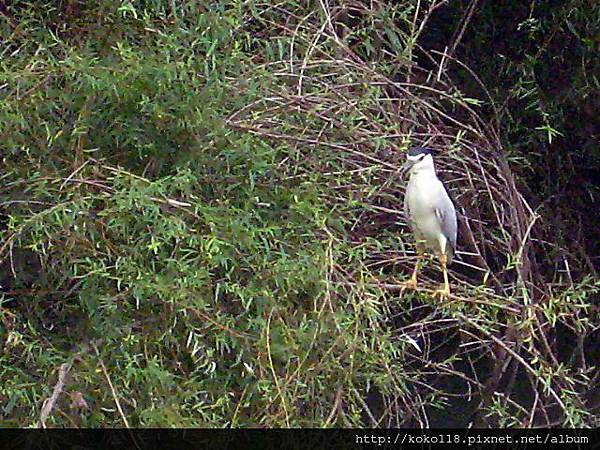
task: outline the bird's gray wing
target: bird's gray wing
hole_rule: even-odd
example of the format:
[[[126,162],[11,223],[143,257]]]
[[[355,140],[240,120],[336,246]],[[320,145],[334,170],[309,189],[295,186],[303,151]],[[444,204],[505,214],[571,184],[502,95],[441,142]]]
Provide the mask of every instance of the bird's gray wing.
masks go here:
[[[457,232],[457,219],[455,207],[450,198],[442,183],[440,182],[439,186],[441,193],[437,196],[438,200],[434,206],[435,212],[440,222],[442,232],[452,245],[452,250],[456,250]]]

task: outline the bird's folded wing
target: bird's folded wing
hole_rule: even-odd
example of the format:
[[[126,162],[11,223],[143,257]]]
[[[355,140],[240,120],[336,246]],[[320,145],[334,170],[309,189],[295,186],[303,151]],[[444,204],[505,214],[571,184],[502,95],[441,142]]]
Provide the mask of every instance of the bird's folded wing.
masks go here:
[[[434,208],[436,214],[440,222],[442,232],[452,245],[453,249],[456,249],[457,231],[457,220],[455,208],[443,186],[440,183],[442,192]]]

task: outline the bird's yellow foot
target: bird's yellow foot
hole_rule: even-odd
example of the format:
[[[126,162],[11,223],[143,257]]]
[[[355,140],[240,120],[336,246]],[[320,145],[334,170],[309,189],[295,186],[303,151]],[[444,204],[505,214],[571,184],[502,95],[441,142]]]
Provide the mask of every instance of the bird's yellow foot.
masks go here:
[[[434,291],[433,295],[436,297],[438,297],[441,299],[448,298],[450,295],[450,290],[449,286],[445,286],[445,287],[439,289],[435,291]]]
[[[417,281],[416,277],[411,277],[409,280],[401,283],[404,287],[414,290],[418,289],[417,288]]]

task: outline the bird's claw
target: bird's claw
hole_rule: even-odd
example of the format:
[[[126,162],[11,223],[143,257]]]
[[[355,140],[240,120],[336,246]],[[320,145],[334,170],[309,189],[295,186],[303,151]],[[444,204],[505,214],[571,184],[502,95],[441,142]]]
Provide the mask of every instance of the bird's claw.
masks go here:
[[[403,287],[415,290],[417,289],[417,280],[413,278],[412,278],[407,281],[400,283],[404,286]]]
[[[433,295],[442,299],[448,298],[450,295],[450,291],[449,286],[446,286],[446,287],[438,289],[439,290],[434,291]]]

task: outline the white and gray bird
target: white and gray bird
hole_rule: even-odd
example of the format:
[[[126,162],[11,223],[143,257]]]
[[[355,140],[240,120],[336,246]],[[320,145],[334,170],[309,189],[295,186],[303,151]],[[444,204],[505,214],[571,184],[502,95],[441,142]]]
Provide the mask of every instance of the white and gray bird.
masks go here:
[[[451,264],[455,252],[457,235],[457,219],[455,207],[441,181],[437,178],[432,153],[432,149],[424,147],[413,147],[408,151],[406,163],[402,167],[403,174],[408,172],[410,176],[404,199],[404,210],[405,216],[416,242],[418,258],[411,279],[404,284],[413,288],[417,288],[417,275],[421,259],[427,250],[436,255],[439,259],[444,274],[444,287],[435,293],[443,297],[450,296],[450,290],[447,271],[447,266]]]

